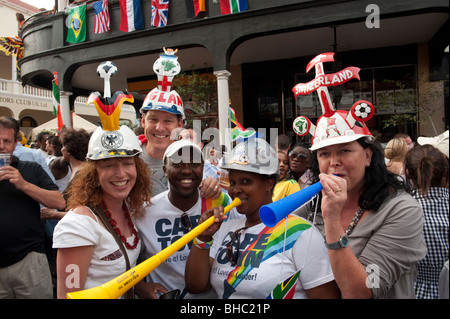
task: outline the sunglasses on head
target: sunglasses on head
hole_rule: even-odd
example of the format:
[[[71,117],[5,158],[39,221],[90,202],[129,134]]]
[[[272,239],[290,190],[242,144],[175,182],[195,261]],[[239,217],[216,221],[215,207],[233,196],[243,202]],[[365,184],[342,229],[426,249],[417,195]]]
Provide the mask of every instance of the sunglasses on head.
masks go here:
[[[237,263],[239,258],[240,248],[240,232],[248,228],[249,227],[242,227],[235,231],[231,236],[230,242],[226,245],[226,254],[231,264],[231,266],[235,266]],[[233,244],[236,239],[237,241],[237,248],[236,252],[233,252]]]
[[[300,160],[306,160],[307,157],[308,156],[303,153],[297,153],[293,151],[289,153],[289,156],[291,160],[295,159]]]
[[[181,226],[185,229],[189,231],[193,228],[192,225],[190,218],[186,212],[184,212],[181,216],[180,220]]]

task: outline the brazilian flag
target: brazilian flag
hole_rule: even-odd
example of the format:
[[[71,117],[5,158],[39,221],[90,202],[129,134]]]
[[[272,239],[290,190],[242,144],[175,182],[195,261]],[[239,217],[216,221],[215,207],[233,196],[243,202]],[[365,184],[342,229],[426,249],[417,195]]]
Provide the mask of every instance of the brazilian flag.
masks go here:
[[[74,7],[69,7],[68,16],[66,22],[68,30],[66,41],[72,43],[79,43],[85,41],[86,37],[86,4]]]

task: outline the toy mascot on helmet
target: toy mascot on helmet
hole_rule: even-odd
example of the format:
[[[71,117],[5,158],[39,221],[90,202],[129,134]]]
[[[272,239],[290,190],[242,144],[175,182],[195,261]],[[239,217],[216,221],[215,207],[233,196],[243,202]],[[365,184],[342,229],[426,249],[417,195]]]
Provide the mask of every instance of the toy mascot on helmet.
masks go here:
[[[139,112],[142,114],[149,110],[157,110],[164,111],[181,116],[183,120],[185,117],[182,99],[176,91],[171,89],[172,81],[174,77],[180,73],[181,67],[178,61],[178,57],[176,56],[177,50],[163,48],[164,52],[155,62],[152,68],[157,75],[158,79],[158,87],[150,91],[147,95]]]

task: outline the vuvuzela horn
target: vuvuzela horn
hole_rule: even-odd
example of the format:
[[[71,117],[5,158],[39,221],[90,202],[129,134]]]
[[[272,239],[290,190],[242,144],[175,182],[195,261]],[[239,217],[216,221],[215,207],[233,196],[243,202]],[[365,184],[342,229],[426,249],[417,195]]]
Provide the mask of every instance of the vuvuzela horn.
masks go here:
[[[166,248],[139,264],[122,274],[100,286],[80,291],[67,293],[66,295],[68,299],[117,299],[149,274],[169,257],[195,238],[209,227],[214,224],[214,216],[210,216],[206,221],[194,228],[185,235]],[[226,214],[233,208],[240,205],[241,203],[240,199],[236,197],[230,204],[224,208],[224,213]]]
[[[264,205],[260,208],[259,213],[261,221],[267,226],[272,227],[276,225],[279,221],[286,217],[296,209],[308,201],[323,189],[320,181],[313,184],[288,196],[266,205]]]

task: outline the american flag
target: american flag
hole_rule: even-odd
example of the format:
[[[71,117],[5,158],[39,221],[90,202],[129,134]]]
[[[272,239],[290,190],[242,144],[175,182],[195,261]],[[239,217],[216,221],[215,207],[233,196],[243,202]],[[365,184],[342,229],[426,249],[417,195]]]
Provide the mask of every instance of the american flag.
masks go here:
[[[167,26],[168,14],[169,0],[153,0],[151,1],[152,7],[152,26],[158,27]]]
[[[110,30],[110,23],[108,7],[108,0],[99,0],[101,1],[94,2],[93,5],[95,17],[94,32],[95,33],[102,33]]]

